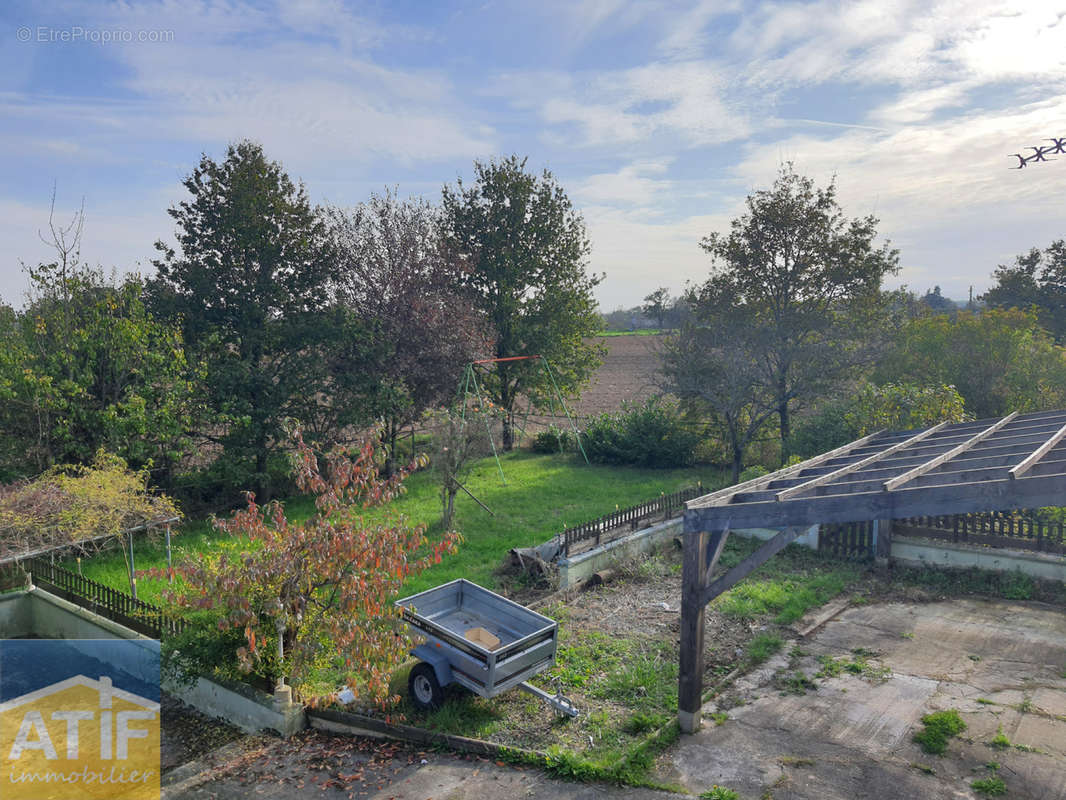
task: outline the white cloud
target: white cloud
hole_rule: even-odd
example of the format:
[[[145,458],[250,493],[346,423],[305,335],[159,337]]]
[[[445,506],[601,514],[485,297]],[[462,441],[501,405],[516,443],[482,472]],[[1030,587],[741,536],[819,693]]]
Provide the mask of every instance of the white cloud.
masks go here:
[[[639,161],[629,164],[612,173],[598,173],[573,183],[571,192],[576,201],[584,204],[613,206],[624,205],[641,207],[646,213],[654,216],[659,213],[654,206],[660,195],[670,190],[674,185],[674,181],[653,177],[665,173],[672,159]]]
[[[657,288],[665,285],[676,296],[688,282],[699,283],[706,279],[710,266],[709,258],[698,246],[700,239],[713,231],[727,229],[731,215],[740,209],[731,209],[728,214],[694,215],[677,221],[653,223],[641,214],[631,214],[605,207],[592,207],[584,210],[588,231],[594,246],[589,264],[592,272],[606,272],[606,278],[597,291],[602,311],[609,311],[620,306],[631,307]]]
[[[707,146],[735,140],[748,135],[752,129],[749,112],[750,102],[733,91],[728,71],[718,62],[705,60],[688,62],[654,62],[632,68],[569,77],[558,73],[547,76],[512,74],[497,82],[494,91],[509,98],[516,106],[537,108],[543,120],[550,125],[575,126],[580,134],[579,145],[604,147],[646,142],[654,137],[668,137],[682,147]],[[573,137],[556,130],[554,140],[573,142]]]

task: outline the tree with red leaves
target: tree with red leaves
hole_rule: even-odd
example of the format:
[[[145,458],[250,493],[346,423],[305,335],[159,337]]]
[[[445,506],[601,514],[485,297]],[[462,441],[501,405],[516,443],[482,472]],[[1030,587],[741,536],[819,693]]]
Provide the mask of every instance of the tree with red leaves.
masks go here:
[[[295,434],[294,475],[300,490],[316,496],[314,513],[303,523],[289,520],[280,502],[259,506],[252,493],[247,493],[247,508],[213,524],[219,530],[248,541],[236,556],[226,551],[214,558],[204,555],[178,568],[187,586],[171,598],[184,607],[220,611],[219,631],[243,631],[243,642],[235,654],[243,671],[255,670],[283,686],[287,675],[298,687],[317,663],[341,653],[353,675],[348,685],[364,703],[384,703],[388,698],[389,677],[406,657],[409,643],[390,598],[396,595],[406,577],[419,573],[455,549],[459,535],[450,533],[435,543],[427,543],[424,525],[415,525],[394,510],[368,517],[363,511],[387,504],[405,490],[402,482],[411,469],[425,462],[414,462],[385,479],[380,476],[381,454],[372,435],[355,452],[337,448],[329,453],[322,471],[316,453]]]

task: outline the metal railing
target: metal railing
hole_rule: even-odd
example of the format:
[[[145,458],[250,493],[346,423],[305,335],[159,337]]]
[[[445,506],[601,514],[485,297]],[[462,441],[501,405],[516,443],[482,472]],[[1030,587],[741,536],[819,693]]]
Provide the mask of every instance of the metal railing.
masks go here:
[[[19,562],[31,576],[34,585],[138,632],[154,638],[177,634],[185,628],[185,620],[168,615],[161,608],[76,573],[57,566],[42,558],[34,557]]]
[[[643,503],[629,507],[564,530],[560,536],[563,554],[569,555],[574,546],[591,540],[594,546],[600,544],[604,537],[620,528],[635,530],[643,524],[655,518],[668,519],[681,513],[686,502],[707,493],[701,484],[697,484]]]

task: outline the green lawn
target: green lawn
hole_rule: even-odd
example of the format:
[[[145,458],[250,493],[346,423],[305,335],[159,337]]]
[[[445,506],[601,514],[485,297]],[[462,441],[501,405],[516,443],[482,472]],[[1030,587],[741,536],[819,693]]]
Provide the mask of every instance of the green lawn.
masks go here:
[[[494,459],[478,462],[466,486],[495,513],[492,517],[462,493],[457,497],[455,524],[465,537],[458,553],[405,584],[404,593],[409,595],[461,576],[493,589],[498,585],[493,573],[511,547],[538,545],[564,529],[613,511],[692,484],[701,479],[708,490],[724,485],[728,473],[710,468],[666,470],[589,466],[569,456],[533,454],[519,450],[501,457],[507,483],[502,485]],[[394,506],[415,521],[428,523],[430,537],[439,536],[440,501],[432,473],[423,471],[408,478],[407,493]],[[225,547],[240,547],[241,541],[220,540],[206,520],[186,523],[172,540],[175,564],[186,553]],[[82,563],[84,575],[128,592],[125,554],[114,550]],[[135,545],[135,562],[138,569],[165,566],[165,551],[161,537],[152,541],[142,538]],[[143,578],[138,581],[139,598],[158,603],[165,581]],[[285,505],[292,518],[306,517],[313,507],[309,497],[291,498]]]
[[[651,328],[647,329],[642,329],[622,331],[604,331],[596,335],[602,337],[633,336],[656,336],[674,332],[670,329],[666,329]]]

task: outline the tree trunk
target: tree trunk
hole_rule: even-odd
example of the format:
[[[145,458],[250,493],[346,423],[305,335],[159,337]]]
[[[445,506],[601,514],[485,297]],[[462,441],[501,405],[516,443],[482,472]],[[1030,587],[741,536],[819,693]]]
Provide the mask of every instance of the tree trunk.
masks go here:
[[[454,502],[458,489],[450,487],[446,491],[446,500],[444,510],[442,517],[442,525],[445,531],[450,530],[454,514]]]
[[[255,484],[256,490],[256,502],[261,505],[270,501],[271,497],[271,489],[269,477],[267,471],[268,453],[267,455],[265,442],[257,443]]]
[[[512,451],[514,444],[514,431],[513,414],[508,413],[503,417],[502,436],[502,449],[506,452]]]
[[[732,483],[734,484],[738,483],[743,463],[743,450],[739,447],[735,445],[733,446],[732,471]]]

